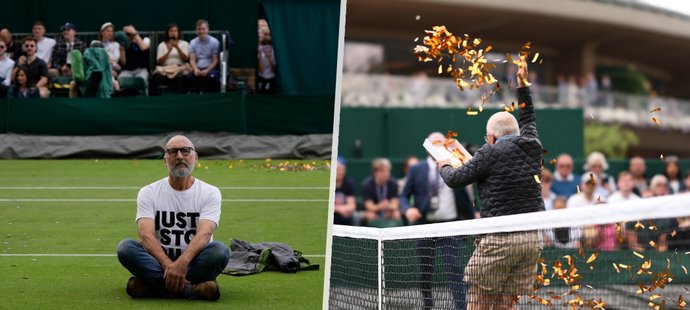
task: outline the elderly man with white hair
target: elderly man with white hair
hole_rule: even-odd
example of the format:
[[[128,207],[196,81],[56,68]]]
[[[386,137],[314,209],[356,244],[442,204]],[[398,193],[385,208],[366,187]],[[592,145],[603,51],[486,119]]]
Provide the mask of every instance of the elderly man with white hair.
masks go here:
[[[473,158],[458,168],[451,167],[449,160],[437,162],[443,179],[451,188],[464,187],[473,182],[477,183],[481,204],[481,217],[490,217],[540,211],[545,210],[539,179],[542,169],[541,165],[543,148],[538,136],[534,108],[529,87],[526,83],[528,75],[527,62],[522,58],[517,71],[519,112],[520,118],[519,123],[512,114],[507,112],[497,112],[489,118],[486,128],[486,144],[476,151]],[[536,270],[542,247],[542,240],[538,231],[526,231],[522,232],[488,234],[480,237],[476,248],[466,267],[464,279],[470,286],[468,309],[511,309],[512,299],[517,295],[528,294],[532,292]]]
[[[137,196],[137,206],[136,223],[140,240],[124,239],[118,245],[117,253],[119,261],[133,276],[129,279],[126,289],[127,294],[133,297],[160,297],[217,300],[220,296],[220,291],[215,279],[227,265],[229,258],[229,248],[222,243],[213,241],[213,233],[218,225],[221,212],[221,194],[219,189],[192,176],[192,172],[198,160],[198,156],[191,141],[187,137],[178,135],[171,138],[166,146],[164,158],[165,165],[168,169],[168,176],[142,188]]]
[[[584,168],[585,172],[582,176],[588,177],[595,183],[595,194],[602,199],[608,198],[612,193],[616,191],[616,182],[613,176],[607,174],[606,171],[608,170],[609,166],[603,153],[594,151],[588,155]]]

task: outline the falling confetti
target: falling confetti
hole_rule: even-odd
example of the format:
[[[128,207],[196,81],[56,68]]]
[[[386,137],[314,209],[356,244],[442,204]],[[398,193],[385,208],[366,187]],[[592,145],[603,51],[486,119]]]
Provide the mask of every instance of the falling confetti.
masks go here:
[[[656,124],[656,125],[660,126],[661,124],[660,120],[655,117],[652,117],[651,119],[652,123]]]
[[[534,177],[535,181],[539,184],[541,184],[541,182],[538,175],[535,174]]]
[[[650,111],[650,113],[660,112],[661,110],[661,108],[659,107],[656,108]]]
[[[599,255],[599,252],[594,252],[596,253],[591,254],[589,258],[587,259],[586,264],[589,264],[595,261]]]

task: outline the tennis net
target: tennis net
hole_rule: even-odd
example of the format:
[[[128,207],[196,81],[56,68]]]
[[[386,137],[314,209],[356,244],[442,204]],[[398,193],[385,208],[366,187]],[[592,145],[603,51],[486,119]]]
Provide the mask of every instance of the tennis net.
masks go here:
[[[685,298],[689,296],[690,279],[687,269],[690,265],[690,193],[617,203],[455,222],[383,229],[334,225],[330,268],[329,309],[492,309],[541,309],[555,306],[570,309],[676,309],[685,308]]]

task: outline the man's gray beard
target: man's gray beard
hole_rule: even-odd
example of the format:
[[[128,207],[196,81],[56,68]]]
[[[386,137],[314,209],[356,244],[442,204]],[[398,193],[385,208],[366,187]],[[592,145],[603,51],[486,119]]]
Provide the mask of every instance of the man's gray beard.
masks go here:
[[[192,172],[194,168],[194,163],[189,164],[189,166],[185,167],[177,167],[177,162],[173,167],[169,167],[169,171],[174,177],[179,178],[183,178],[189,176]]]

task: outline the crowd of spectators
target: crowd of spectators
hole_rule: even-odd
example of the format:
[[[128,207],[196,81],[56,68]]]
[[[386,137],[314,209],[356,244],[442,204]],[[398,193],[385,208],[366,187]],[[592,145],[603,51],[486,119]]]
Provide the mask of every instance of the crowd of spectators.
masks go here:
[[[151,64],[151,39],[143,34],[133,25],[126,25],[119,30],[112,22],[106,22],[100,27],[97,39],[87,44],[78,37],[76,24],[67,22],[60,27],[62,35],[51,38],[46,36],[46,27],[42,21],[34,22],[31,35],[16,41],[8,28],[0,29],[0,97],[50,97],[53,90],[65,88],[69,85],[69,97],[82,97],[96,94],[100,92],[85,92],[85,84],[96,86],[107,83],[106,97],[112,94],[127,95],[128,88],[137,89],[136,95],[159,95],[163,93],[195,93],[216,92],[220,90],[220,53],[223,48],[218,39],[209,34],[209,22],[201,19],[195,23],[196,37],[189,42],[183,39],[180,27],[173,23],[167,26],[160,42],[155,51],[155,63]],[[265,20],[260,20],[258,53],[259,67],[259,87],[268,92],[275,91],[275,60],[268,25]],[[90,49],[103,49],[107,55],[107,62],[101,65],[99,53],[85,53]],[[89,81],[80,80],[82,73],[72,72],[74,59],[79,69],[88,74]],[[80,51],[76,59],[73,51]],[[94,69],[88,66],[99,67]]]
[[[334,224],[375,226],[382,227],[454,221],[478,217],[471,185],[463,189],[450,189],[439,180],[434,159],[429,157],[423,160],[408,158],[405,165],[405,177],[397,181],[390,175],[391,165],[387,159],[379,158],[372,161],[372,174],[361,183],[361,200],[364,211],[357,211],[357,200],[354,182],[346,176],[346,161],[340,157],[337,164],[335,211]],[[569,154],[561,154],[557,157],[553,172],[544,166],[540,180],[546,211],[570,208],[593,207],[600,204],[614,203],[690,192],[690,169],[683,174],[677,156],[667,156],[664,160],[664,173],[648,176],[645,160],[638,156],[630,158],[627,170],[621,171],[615,176],[608,174],[609,165],[604,154],[592,151],[586,158],[581,175],[574,173],[574,160]],[[690,231],[690,218],[653,220],[657,230],[638,233],[634,227],[635,223],[628,223],[617,230],[614,224],[581,227],[559,228],[544,232],[544,239],[547,246],[570,248],[586,247],[607,251],[623,248],[642,250],[654,248],[661,251],[667,250],[673,241],[667,239],[669,232],[676,230],[687,235]],[[441,134],[435,139],[444,139]],[[433,133],[429,138],[434,139]]]

